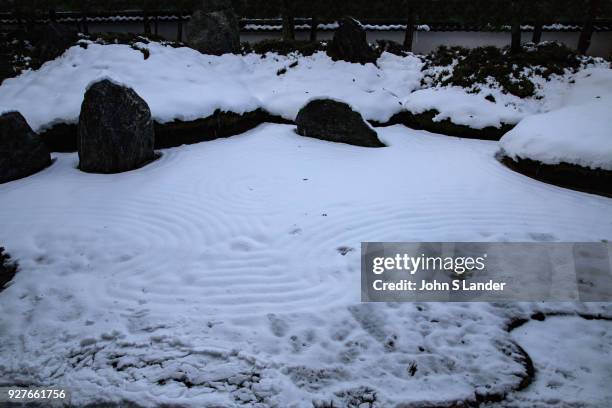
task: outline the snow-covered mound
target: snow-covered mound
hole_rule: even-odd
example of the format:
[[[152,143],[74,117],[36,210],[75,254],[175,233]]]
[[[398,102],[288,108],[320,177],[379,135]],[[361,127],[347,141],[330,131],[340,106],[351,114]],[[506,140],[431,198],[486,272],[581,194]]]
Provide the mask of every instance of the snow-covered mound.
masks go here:
[[[532,116],[525,119],[513,129],[504,135],[500,142],[501,147],[506,155],[513,158],[529,159],[552,165],[564,162],[594,169],[612,170],[612,98],[608,97],[599,102],[570,106],[546,113]]]
[[[266,54],[264,58],[258,54],[210,56],[185,47],[176,48],[158,43],[138,43],[133,47],[121,44],[102,45],[82,40],[84,47],[71,47],[62,57],[44,64],[38,71],[27,71],[15,78],[5,80],[0,87],[0,110],[19,110],[34,130],[41,131],[57,123],[73,123],[77,121],[84,91],[89,83],[103,77],[110,77],[133,88],[149,104],[155,120],[163,124],[177,119],[187,121],[211,116],[216,110],[242,113],[260,108],[289,120],[294,120],[300,108],[312,99],[326,97],[344,101],[361,113],[364,119],[385,122],[402,110],[418,113],[433,109],[439,112],[435,120],[449,119],[452,123],[478,129],[491,126],[499,128],[503,124],[516,124],[525,117],[565,106],[574,94],[593,93],[608,67],[600,62],[597,68],[584,69],[575,74],[554,75],[547,80],[534,77],[537,89],[535,98],[522,98],[504,92],[493,83],[480,85],[480,93],[454,86],[443,86],[421,89],[423,61],[415,55],[401,56],[385,53],[373,64],[363,65],[331,60],[323,51],[309,56]],[[598,79],[588,79],[591,74]]]
[[[403,102],[404,108],[415,114],[419,114],[429,110],[435,110],[439,112],[434,118],[434,122],[449,119],[455,124],[468,126],[475,129],[481,129],[489,126],[499,128],[504,124],[516,124],[528,113],[519,109],[513,104],[498,103],[485,99],[488,94],[482,93],[476,94],[467,92],[459,87],[445,87],[443,88],[431,88],[418,90],[407,96]]]
[[[175,48],[157,43],[138,43],[136,47],[148,50],[148,59],[142,52],[127,45],[118,44],[106,45],[85,42],[88,48],[74,46],[58,59],[46,63],[38,71],[27,71],[18,77],[5,80],[0,87],[0,107],[21,112],[36,132],[56,123],[73,123],[77,121],[85,89],[89,83],[103,77],[110,77],[133,88],[150,106],[154,119],[162,123],[178,119],[186,121],[210,116],[216,110],[235,112],[239,114],[260,108],[293,121],[299,109],[310,99],[316,97],[332,97],[350,103],[366,118],[384,122],[401,108],[399,100],[419,86],[421,61],[415,56],[401,57],[386,53],[378,60],[378,66],[335,62],[322,53],[307,57],[281,56],[270,54],[263,58],[256,54],[215,56],[205,55],[187,47]],[[285,74],[278,73],[285,68]]]
[[[532,159],[547,164],[557,164],[564,162],[594,169],[612,170],[612,70],[607,68],[591,68],[578,72],[573,78],[574,83],[556,83],[552,86],[541,108],[546,112],[526,118],[500,139],[500,145],[507,156],[514,158]]]

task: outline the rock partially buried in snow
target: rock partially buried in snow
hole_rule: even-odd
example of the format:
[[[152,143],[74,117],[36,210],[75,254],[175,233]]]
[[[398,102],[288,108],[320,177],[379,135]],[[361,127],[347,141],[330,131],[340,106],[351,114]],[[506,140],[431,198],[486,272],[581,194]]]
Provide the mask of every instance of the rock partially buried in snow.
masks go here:
[[[78,128],[78,141],[79,167],[82,171],[101,173],[115,173],[131,170],[139,167],[154,159],[154,129],[150,110],[145,101],[130,88],[116,84],[107,79],[92,84],[86,92],[81,109]]]
[[[334,60],[342,60],[350,62],[363,64],[376,62],[377,58],[377,54],[369,45],[366,38],[366,32],[360,23],[353,18],[347,17],[342,20],[338,29],[335,31],[334,36],[327,49],[327,54]]]
[[[297,133],[303,136],[307,136],[329,141],[345,143],[365,147],[384,147],[385,145],[378,139],[377,134],[363,119],[361,115],[352,109],[348,104],[328,99],[317,99],[309,102],[299,111],[296,119],[297,129]]]
[[[0,115],[0,183],[18,179],[31,175],[50,165],[51,161],[50,153],[38,135],[34,133],[22,115],[18,112],[9,112]]]
[[[205,54],[221,55],[221,54],[238,52],[240,47],[240,42],[239,25],[238,20],[229,2],[220,1],[208,2],[204,1],[202,5],[193,14],[187,26],[187,43],[192,47]]]

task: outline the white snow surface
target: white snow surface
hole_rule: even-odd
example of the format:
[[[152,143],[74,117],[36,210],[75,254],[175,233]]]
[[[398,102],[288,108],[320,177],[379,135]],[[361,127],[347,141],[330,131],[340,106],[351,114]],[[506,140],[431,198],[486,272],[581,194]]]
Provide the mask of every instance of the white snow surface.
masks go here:
[[[568,91],[548,100],[547,112],[526,118],[501,138],[500,145],[506,155],[513,158],[525,158],[539,161],[548,164],[569,163],[596,169],[612,170],[612,69],[592,68],[580,72],[575,78],[576,83]]]
[[[607,97],[604,101],[566,107],[550,112],[526,118],[514,128],[502,137],[500,144],[505,154],[512,158],[526,158],[553,165],[565,162],[595,169],[612,170],[612,98]]]
[[[334,62],[321,51],[310,57],[282,56],[269,54],[264,58],[254,54],[244,56],[228,54],[221,56],[204,55],[188,47],[174,48],[155,43],[137,45],[149,49],[150,57],[145,60],[142,52],[122,44],[102,45],[89,42],[87,49],[75,46],[66,51],[61,57],[46,63],[38,70],[25,72],[18,77],[5,80],[0,87],[0,106],[21,112],[34,130],[39,131],[59,122],[77,123],[85,88],[93,81],[107,77],[130,86],[149,104],[154,119],[162,123],[178,119],[187,121],[210,116],[216,110],[242,113],[260,108],[293,121],[300,109],[310,98],[331,96],[355,106],[366,119],[385,121],[402,108],[398,101],[419,86],[421,61],[415,56],[400,57],[386,53],[379,59],[377,68],[374,64],[359,65],[342,61]],[[286,74],[276,75],[281,68],[287,68]],[[298,66],[289,68],[297,60]]]
[[[612,360],[609,355],[612,348],[612,322],[603,320],[587,320],[573,316],[550,317],[543,321],[531,321],[513,331],[512,336],[528,353],[537,357],[533,363],[537,373],[535,381],[525,392],[519,392],[511,396],[508,406],[536,406],[540,407],[581,406],[608,407],[612,406],[612,394],[606,391],[609,387],[608,382],[612,375]]]
[[[297,136],[294,126],[266,124],[237,137],[163,150],[161,158],[139,170],[113,175],[88,174],[77,170],[77,154],[55,154],[52,166],[30,177],[0,185],[0,241],[21,264],[13,283],[0,294],[0,382],[64,386],[71,390],[73,404],[126,400],[153,407],[166,402],[190,406],[313,407],[313,400],[348,407],[350,401],[373,401],[373,407],[387,407],[402,403],[444,403],[473,396],[475,391],[506,391],[517,384],[524,368],[516,361],[512,336],[503,329],[509,318],[530,313],[538,305],[470,303],[360,304],[360,241],[589,241],[612,238],[612,200],[539,183],[509,170],[494,159],[497,143],[453,138],[396,126],[377,129],[387,148],[369,149]],[[611,313],[610,304],[548,305],[553,310]],[[581,354],[594,365],[600,354],[586,352]],[[531,348],[536,364],[544,351]],[[610,399],[610,388],[604,387],[599,395]]]
[[[411,112],[417,114],[435,108],[439,113],[434,117],[435,121],[450,119],[453,123],[479,129],[490,126],[498,128],[504,123],[513,124],[517,123],[527,114],[513,104],[494,103],[484,98],[489,94],[495,93],[500,97],[501,92],[494,92],[474,94],[466,92],[463,88],[454,86],[450,87],[430,88],[418,90],[408,95],[402,105]],[[512,98],[511,96],[503,99]]]

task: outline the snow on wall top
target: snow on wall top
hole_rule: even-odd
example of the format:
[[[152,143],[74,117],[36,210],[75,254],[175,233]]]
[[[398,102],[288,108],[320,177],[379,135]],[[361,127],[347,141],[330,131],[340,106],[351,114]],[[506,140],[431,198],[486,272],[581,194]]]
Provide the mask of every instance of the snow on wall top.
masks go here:
[[[510,25],[495,26],[488,24],[480,25],[458,24],[459,23],[434,23],[420,24],[415,27],[417,31],[510,31]],[[243,31],[282,31],[282,19],[260,19],[244,18],[240,20]],[[89,15],[85,17],[88,22],[101,23],[142,22],[144,19],[141,11],[130,11],[123,14],[111,15]],[[398,21],[384,22],[364,19],[361,22],[367,31],[397,31],[406,29],[406,25]],[[542,26],[544,31],[566,31],[573,32],[582,30],[582,24],[555,23]],[[80,13],[70,12],[58,12],[56,16],[56,21],[62,23],[74,23],[82,21],[83,17]],[[147,16],[150,20],[169,21],[188,20],[192,17],[188,14],[180,15],[167,13]],[[295,30],[311,30],[311,18],[296,18]],[[338,28],[338,22],[334,21],[318,23],[317,30],[332,31]],[[593,31],[612,31],[612,22],[605,21],[594,24]],[[16,24],[17,20],[9,13],[0,13],[0,24]],[[522,31],[530,31],[534,29],[533,25],[526,24],[521,26]],[[40,23],[49,23],[48,17],[36,20]]]

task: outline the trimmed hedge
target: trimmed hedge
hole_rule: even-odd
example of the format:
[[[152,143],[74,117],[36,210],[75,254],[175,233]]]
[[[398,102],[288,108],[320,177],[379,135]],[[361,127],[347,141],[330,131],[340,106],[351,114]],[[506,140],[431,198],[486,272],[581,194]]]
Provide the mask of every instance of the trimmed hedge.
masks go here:
[[[392,116],[388,122],[382,123],[372,121],[372,126],[386,126],[398,124],[402,124],[408,127],[419,130],[426,130],[434,133],[465,138],[489,140],[497,141],[507,132],[512,129],[515,125],[508,124],[504,124],[499,128],[491,127],[487,127],[480,129],[472,128],[468,126],[455,124],[448,119],[434,122],[433,118],[440,113],[436,110],[432,109],[419,114],[416,114],[406,111],[399,112]]]
[[[610,197],[612,197],[612,171],[608,170],[587,168],[577,165],[564,162],[555,165],[545,164],[535,160],[520,158],[516,160],[507,156],[501,150],[497,155],[498,160],[511,169],[522,174],[540,181],[558,186],[575,190]]]
[[[155,122],[155,148],[165,148],[177,146],[184,144],[191,144],[239,134],[247,131],[265,122],[280,123],[293,123],[276,116],[272,115],[265,111],[258,109],[257,110],[240,114],[232,112],[223,112],[218,110],[212,115],[208,117],[191,121],[182,121],[178,120],[162,124]]]

